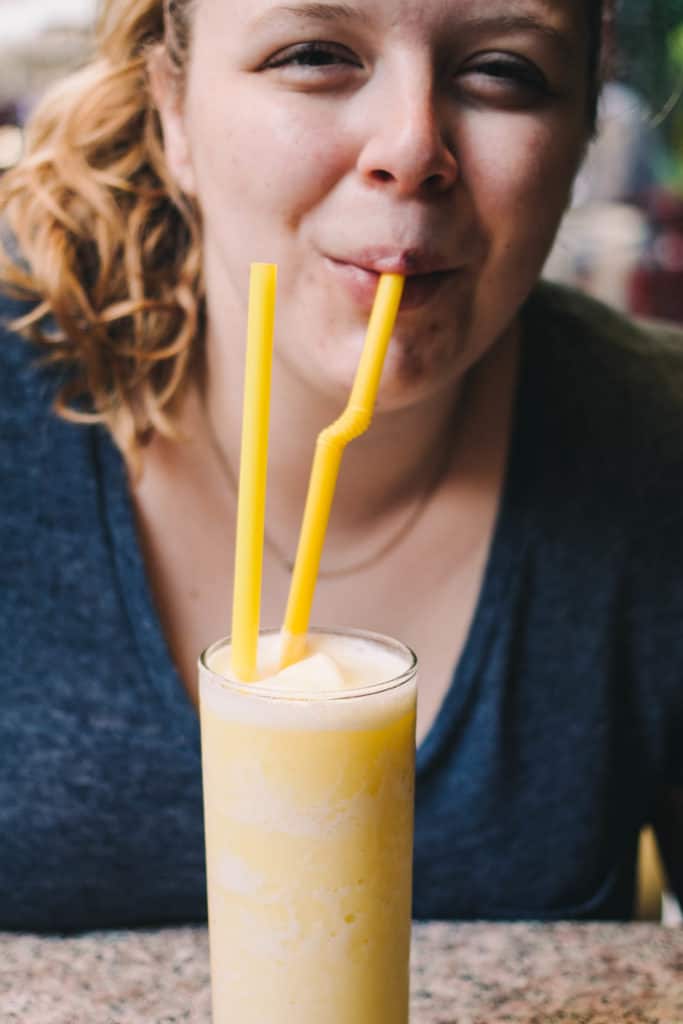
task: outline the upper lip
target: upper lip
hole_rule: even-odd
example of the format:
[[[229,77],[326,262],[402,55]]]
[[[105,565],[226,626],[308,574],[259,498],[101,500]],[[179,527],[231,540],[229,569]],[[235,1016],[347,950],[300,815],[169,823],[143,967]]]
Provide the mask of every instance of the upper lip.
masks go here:
[[[408,276],[423,275],[454,270],[454,265],[436,251],[415,247],[403,247],[376,246],[365,248],[349,255],[330,257],[336,262],[349,264],[374,273],[393,273]]]

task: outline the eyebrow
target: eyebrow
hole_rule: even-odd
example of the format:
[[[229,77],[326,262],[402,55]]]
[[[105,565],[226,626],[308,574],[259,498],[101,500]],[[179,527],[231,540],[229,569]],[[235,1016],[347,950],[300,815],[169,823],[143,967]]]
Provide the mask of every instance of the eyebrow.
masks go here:
[[[327,24],[337,21],[359,20],[366,25],[371,20],[367,11],[346,2],[320,2],[320,0],[306,0],[306,2],[290,4],[280,4],[272,7],[256,18],[251,27],[255,29],[261,25],[284,19],[293,19],[297,21],[314,21]],[[499,29],[504,33],[511,33],[517,31],[532,31],[536,34],[546,38],[568,57],[575,56],[575,51],[571,35],[531,15],[521,13],[476,15],[464,21],[468,29],[483,30]]]
[[[510,13],[512,14],[498,14],[491,16],[482,15],[467,19],[467,27],[474,30],[498,29],[505,33],[512,33],[516,31],[531,31],[545,38],[564,52],[568,56],[575,56],[574,44],[575,40],[574,34],[557,28],[531,15]]]
[[[323,23],[330,23],[336,21],[360,20],[366,24],[369,20],[367,12],[353,5],[341,2],[334,2],[328,3],[311,1],[298,4],[283,4],[272,7],[265,12],[252,23],[252,27],[256,27],[263,23],[282,18],[290,18],[300,21],[315,21]]]

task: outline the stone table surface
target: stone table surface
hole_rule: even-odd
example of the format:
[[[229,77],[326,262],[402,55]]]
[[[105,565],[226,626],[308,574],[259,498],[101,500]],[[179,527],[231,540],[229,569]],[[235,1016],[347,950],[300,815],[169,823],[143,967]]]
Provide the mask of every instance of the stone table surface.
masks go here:
[[[683,930],[645,924],[468,924],[430,923],[415,925],[413,939],[411,1024],[651,1024],[683,1024]],[[154,931],[95,933],[65,938],[0,933],[0,1022],[13,1024],[210,1024],[210,999],[207,937],[205,929],[189,927]]]

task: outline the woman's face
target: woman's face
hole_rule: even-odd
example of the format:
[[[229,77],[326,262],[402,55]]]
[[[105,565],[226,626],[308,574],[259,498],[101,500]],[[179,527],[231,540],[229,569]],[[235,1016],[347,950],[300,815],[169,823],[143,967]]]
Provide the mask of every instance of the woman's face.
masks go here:
[[[182,189],[196,197],[202,214],[210,336],[222,345],[243,344],[235,329],[247,305],[249,261],[275,262],[279,266],[276,351],[294,373],[325,395],[346,394],[355,371],[379,272],[394,271],[410,275],[385,370],[380,401],[391,408],[427,395],[461,374],[505,331],[540,272],[565,205],[587,135],[586,31],[582,4],[572,0],[291,0],[198,0],[185,94],[177,105],[169,91],[161,103],[169,165]]]

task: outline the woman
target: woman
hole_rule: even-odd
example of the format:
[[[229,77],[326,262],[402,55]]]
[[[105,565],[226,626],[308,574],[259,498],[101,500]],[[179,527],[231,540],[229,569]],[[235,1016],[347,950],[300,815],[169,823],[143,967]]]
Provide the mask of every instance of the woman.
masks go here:
[[[5,285],[16,297],[3,307],[1,427],[4,445],[3,629],[8,665],[2,725],[2,927],[60,930],[200,919],[205,915],[195,665],[201,647],[228,630],[248,264],[261,259],[279,264],[263,624],[281,622],[315,436],[338,412],[350,389],[379,272],[396,270],[409,276],[371,429],[346,455],[313,611],[317,623],[359,625],[395,635],[415,646],[421,660],[414,906],[416,917],[627,917],[631,912],[637,832],[657,815],[678,884],[683,721],[680,554],[683,535],[678,488],[683,461],[682,360],[678,346],[654,339],[592,302],[537,283],[594,122],[603,13],[599,4],[448,0],[273,4],[267,0],[110,0],[104,9],[97,60],[65,84],[36,114],[28,154],[4,183]]]

